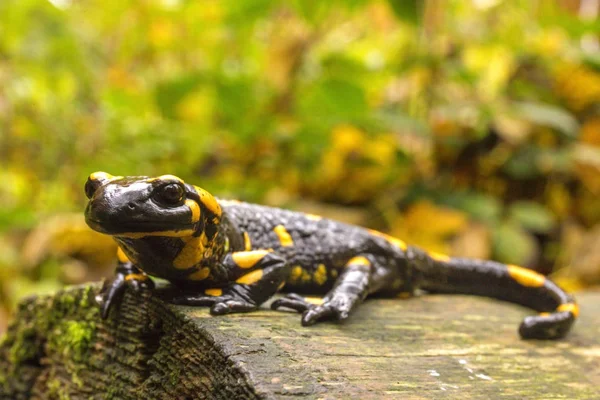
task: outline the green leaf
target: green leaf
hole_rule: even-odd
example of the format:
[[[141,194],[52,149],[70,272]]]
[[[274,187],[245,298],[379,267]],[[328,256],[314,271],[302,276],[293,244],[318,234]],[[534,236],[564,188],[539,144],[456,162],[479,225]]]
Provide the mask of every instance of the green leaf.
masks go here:
[[[579,125],[575,117],[570,113],[564,109],[551,105],[542,103],[526,102],[513,102],[515,115],[536,124],[553,128],[562,133],[570,137],[575,137],[579,131]]]
[[[522,147],[519,151],[515,152],[502,168],[510,177],[521,180],[538,178],[541,174],[541,172],[538,166],[538,160],[540,152],[540,149],[535,147]]]
[[[439,200],[443,203],[450,206],[467,212],[472,218],[489,223],[496,223],[500,218],[502,207],[500,201],[492,196],[478,193],[460,192],[450,194],[446,197]]]
[[[516,224],[508,222],[501,225],[494,230],[493,235],[493,250],[494,258],[503,263],[519,265],[526,265],[534,258],[536,250],[536,243],[532,235],[528,233]]]
[[[540,233],[545,233],[551,230],[555,224],[555,219],[552,213],[543,205],[529,201],[519,201],[512,204],[509,209],[509,216],[510,220],[515,222],[525,229]]]
[[[156,104],[163,115],[168,118],[177,119],[177,115],[176,108],[180,101],[182,100],[196,88],[201,81],[201,77],[197,74],[180,77],[173,80],[160,83],[156,87],[154,96]]]
[[[368,108],[364,91],[361,87],[350,82],[337,79],[328,79],[313,86],[300,98],[300,112],[307,118],[320,120],[323,125],[331,125],[339,123],[359,120]]]
[[[388,2],[397,17],[401,20],[415,25],[419,23],[421,19],[422,13],[422,6],[423,2],[416,0],[388,0]]]
[[[227,17],[232,22],[247,24],[252,22],[257,19],[265,17],[269,12],[275,3],[271,0],[227,0],[223,8],[227,11]]]

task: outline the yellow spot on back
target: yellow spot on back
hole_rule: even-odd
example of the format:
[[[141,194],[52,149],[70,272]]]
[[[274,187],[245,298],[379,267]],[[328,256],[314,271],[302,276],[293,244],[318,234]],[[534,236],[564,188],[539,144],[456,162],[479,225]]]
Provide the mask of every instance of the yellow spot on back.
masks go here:
[[[153,237],[159,236],[166,237],[185,237],[190,236],[194,233],[194,229],[183,229],[181,230],[155,231],[153,232],[127,232],[114,234],[114,236],[119,237],[123,237],[135,239],[152,236]]]
[[[184,242],[184,246],[178,254],[173,261],[173,266],[178,269],[187,269],[199,263],[203,258],[205,247],[202,240],[202,237],[197,237],[191,236],[183,239]]]
[[[361,256],[353,257],[353,258],[347,262],[346,266],[354,265],[371,266],[371,264],[369,260],[365,257]]]
[[[324,264],[319,264],[316,270],[313,275],[314,281],[319,285],[323,285],[327,280],[327,270]]]
[[[435,252],[428,252],[429,256],[436,261],[443,262],[449,262],[451,259],[451,257],[447,255]]]
[[[188,279],[193,280],[203,280],[207,278],[210,274],[210,268],[206,267],[203,268],[193,273],[188,276]]]
[[[288,247],[294,245],[293,240],[291,236],[283,225],[278,225],[272,230],[276,233],[279,238],[281,245],[285,247]]]
[[[244,243],[244,247],[246,251],[248,251],[252,250],[252,247],[249,235],[247,232],[245,232],[243,233]]]
[[[407,244],[403,241],[399,239],[389,236],[387,238],[388,241],[397,247],[401,248],[403,250],[407,250]]]
[[[207,289],[205,290],[205,294],[209,296],[221,296],[222,294],[222,289],[218,288],[213,288],[211,289]]]
[[[200,187],[194,186],[195,189],[199,196],[200,200],[205,207],[214,214],[218,217],[220,217],[222,213],[221,207],[215,198],[208,192]]]
[[[302,272],[301,280],[304,282],[310,282],[311,280],[311,276],[308,271],[304,270]]]
[[[199,221],[200,215],[200,208],[197,202],[191,199],[186,199],[185,203],[190,209],[192,214],[191,221],[193,223],[195,223]]]
[[[270,252],[267,250],[256,250],[254,251],[248,251],[238,252],[232,253],[232,258],[236,265],[244,269],[250,268],[256,265],[260,260],[266,256]]]
[[[284,281],[278,286],[277,290],[280,290],[285,286],[286,282]]]
[[[579,315],[579,308],[577,304],[572,303],[569,303],[565,304],[561,304],[556,310],[556,311],[561,312],[571,312],[574,316],[576,319]]]
[[[122,263],[127,263],[131,262],[120,246],[119,246],[117,250],[117,257],[119,262]]]
[[[543,317],[547,317],[551,315],[550,313],[546,312],[543,312],[539,313],[539,316]]]
[[[241,201],[233,199],[218,199],[218,203],[223,206],[227,206],[236,205],[241,203]]]
[[[248,274],[244,275],[236,280],[236,283],[250,285],[255,283],[262,279],[263,275],[263,270],[259,269],[254,271],[248,273]]]
[[[368,228],[369,233],[370,233],[375,236],[383,238],[393,245],[400,248],[405,251],[407,250],[407,244],[403,241],[399,239],[394,237],[375,230],[369,229]]]
[[[297,266],[293,267],[290,273],[290,280],[295,281],[299,280],[301,277],[303,273],[303,268],[300,266]]]
[[[542,275],[534,271],[521,267],[514,265],[507,265],[508,272],[512,279],[513,279],[522,285],[528,287],[540,287],[544,285],[546,278]]]
[[[305,213],[305,217],[310,220],[317,221],[321,220],[322,218],[321,216],[313,214],[307,213]]]

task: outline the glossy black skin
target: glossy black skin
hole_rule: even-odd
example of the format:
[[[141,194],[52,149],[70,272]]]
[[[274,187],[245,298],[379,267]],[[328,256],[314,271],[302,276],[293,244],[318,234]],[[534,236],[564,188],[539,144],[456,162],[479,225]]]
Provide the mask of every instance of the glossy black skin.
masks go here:
[[[213,315],[254,310],[285,285],[285,290],[325,295],[321,305],[310,304],[304,297],[291,293],[273,302],[272,309],[290,308],[302,313],[302,325],[311,325],[325,319],[344,320],[367,295],[378,293],[388,295],[412,295],[417,288],[432,292],[473,294],[497,298],[523,305],[548,314],[528,317],[521,324],[520,333],[523,338],[553,339],[565,336],[575,319],[574,311],[557,311],[558,306],[574,305],[574,300],[551,281],[541,277],[543,284],[537,287],[523,284],[511,276],[506,265],[497,262],[431,256],[422,250],[376,232],[327,219],[296,212],[239,202],[217,200],[196,187],[186,184],[174,177],[160,178],[137,177],[115,178],[107,175],[93,176],[86,185],[86,192],[90,200],[86,212],[86,220],[93,229],[113,236],[130,260],[121,259],[114,279],[106,284],[99,299],[105,318],[113,304],[118,303],[126,286],[140,289],[153,287],[146,274],[167,279],[182,290],[171,299],[172,303],[205,306],[210,306]],[[203,252],[187,267],[175,267],[175,261],[192,239],[204,237]],[[176,204],[160,203],[160,193],[166,185],[181,185],[184,197]],[[199,205],[200,218],[194,222],[193,213],[186,200],[192,200]],[[242,267],[240,259],[255,260]],[[213,205],[217,201],[221,211]]]

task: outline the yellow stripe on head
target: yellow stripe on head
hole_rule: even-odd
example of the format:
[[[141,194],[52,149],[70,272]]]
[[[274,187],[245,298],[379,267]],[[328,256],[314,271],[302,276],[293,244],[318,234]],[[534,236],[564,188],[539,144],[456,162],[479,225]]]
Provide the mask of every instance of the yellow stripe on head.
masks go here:
[[[571,312],[576,319],[579,315],[579,308],[577,304],[573,303],[565,303],[567,304],[562,304],[555,310],[558,312]]]
[[[508,272],[511,278],[518,282],[520,284],[527,287],[541,287],[544,285],[546,278],[542,275],[532,270],[518,266],[514,265],[507,265]]]
[[[90,173],[89,179],[92,180],[109,180],[113,178],[113,176],[112,175],[102,171],[98,171],[91,174]]]
[[[254,271],[248,273],[248,274],[244,275],[236,280],[236,283],[250,285],[255,283],[262,279],[263,275],[263,270],[259,269]]]
[[[162,175],[157,178],[160,180],[173,180],[181,182],[179,183],[184,183],[184,181],[180,178],[176,176],[169,174],[165,175]]]
[[[97,171],[91,174],[90,173],[89,179],[93,181],[109,181],[123,178],[123,176],[114,176],[108,173],[101,171]]]
[[[199,197],[201,203],[210,211],[218,217],[222,216],[222,211],[220,206],[216,199],[207,191],[195,185],[194,187]]]
[[[239,267],[243,269],[247,269],[253,267],[270,252],[267,250],[256,250],[254,251],[250,251],[234,252],[231,256],[235,264]]]
[[[277,235],[279,238],[280,242],[283,247],[286,247],[293,246],[294,243],[292,237],[283,225],[277,225],[273,230]]]
[[[199,221],[200,217],[200,208],[197,202],[191,199],[187,199],[186,201],[185,199],[185,203],[190,209],[192,214],[191,221],[193,223],[195,223]]]
[[[182,179],[174,175],[168,174],[159,176],[147,179],[146,182],[150,182],[149,183],[157,181],[177,181],[183,184],[184,182]]]

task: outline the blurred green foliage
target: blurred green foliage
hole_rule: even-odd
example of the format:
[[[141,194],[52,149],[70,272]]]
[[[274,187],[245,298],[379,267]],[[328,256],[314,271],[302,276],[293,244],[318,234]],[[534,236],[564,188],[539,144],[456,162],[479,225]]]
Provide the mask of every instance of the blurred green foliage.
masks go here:
[[[0,233],[8,241],[0,255],[3,282],[13,282],[25,273],[18,268],[24,234],[52,214],[82,210],[85,201],[82,186],[88,174],[99,169],[118,175],[175,174],[221,196],[295,208],[300,198],[366,209],[364,224],[387,231],[434,250],[536,266],[544,272],[571,263],[579,245],[600,219],[600,56],[598,49],[599,19],[582,16],[579,1],[544,0],[529,2],[490,0],[459,1],[349,0],[312,1],[228,0],[150,0],[138,1],[4,0],[0,2],[0,172]],[[26,278],[47,282],[39,270]],[[0,296],[13,297],[5,287]],[[71,253],[81,254],[80,242]]]

